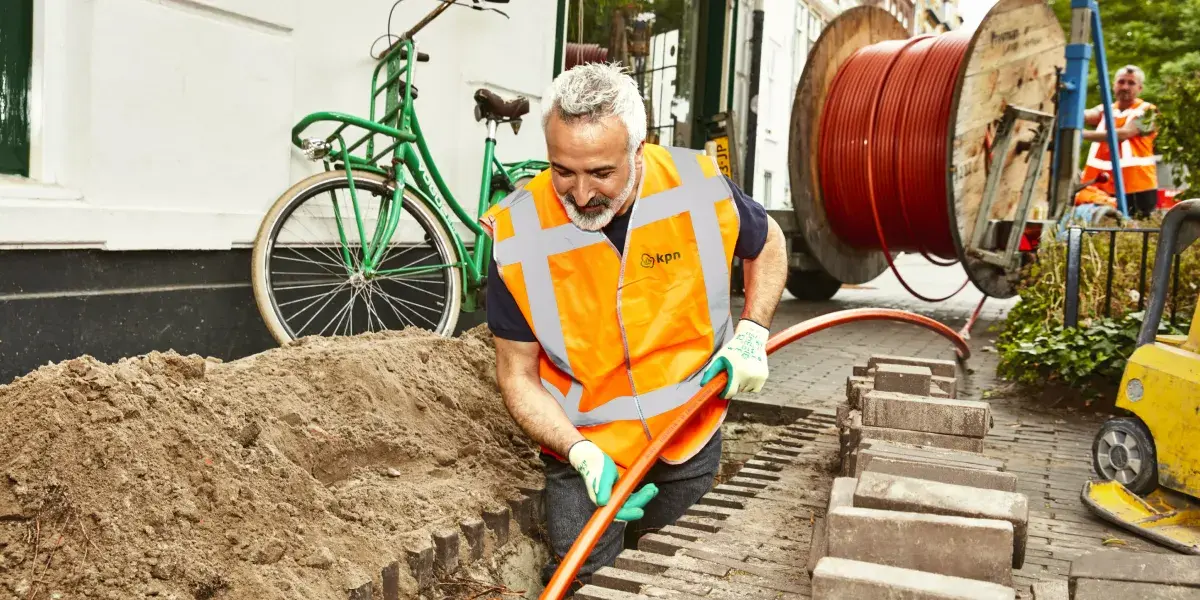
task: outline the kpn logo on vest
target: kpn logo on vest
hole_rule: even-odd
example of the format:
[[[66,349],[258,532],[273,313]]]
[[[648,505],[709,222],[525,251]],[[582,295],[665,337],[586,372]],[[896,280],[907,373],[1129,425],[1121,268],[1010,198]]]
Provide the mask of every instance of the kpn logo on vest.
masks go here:
[[[675,252],[659,253],[655,254],[643,253],[641,257],[640,264],[643,268],[652,268],[659,264],[666,265],[673,261],[681,259],[681,253],[677,251]]]

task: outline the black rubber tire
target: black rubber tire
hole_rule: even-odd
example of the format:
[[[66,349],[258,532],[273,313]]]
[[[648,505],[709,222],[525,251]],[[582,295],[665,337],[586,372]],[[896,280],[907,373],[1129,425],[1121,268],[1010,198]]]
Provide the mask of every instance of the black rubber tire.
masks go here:
[[[1092,447],[1093,469],[1102,480],[1117,480],[1133,493],[1144,496],[1158,487],[1158,476],[1156,450],[1152,434],[1143,422],[1135,417],[1120,417],[1110,419],[1103,424],[1094,439]],[[1135,458],[1140,461],[1136,469],[1128,468],[1128,460]],[[1112,444],[1114,437],[1118,443]],[[1133,472],[1131,477],[1126,471]]]
[[[796,269],[790,269],[785,286],[788,292],[798,299],[805,301],[826,301],[832,298],[842,286],[841,282],[829,275],[821,271],[803,271]]]
[[[313,197],[335,189],[345,189],[348,185],[345,171],[334,170],[315,174],[296,183],[276,200],[261,221],[252,252],[252,287],[257,306],[268,330],[280,345],[285,345],[299,337],[314,334],[294,331],[281,312],[272,281],[270,266],[279,233],[296,209]],[[453,265],[459,262],[457,251],[446,228],[437,217],[434,208],[407,189],[404,193],[403,211],[412,216],[423,231],[442,264]],[[445,269],[446,297],[437,322],[429,321],[430,327],[420,327],[448,337],[453,335],[461,312],[462,290],[462,277],[460,267],[454,266]],[[379,175],[368,171],[358,171],[354,176],[354,185],[359,189],[375,194],[390,193],[389,182]]]

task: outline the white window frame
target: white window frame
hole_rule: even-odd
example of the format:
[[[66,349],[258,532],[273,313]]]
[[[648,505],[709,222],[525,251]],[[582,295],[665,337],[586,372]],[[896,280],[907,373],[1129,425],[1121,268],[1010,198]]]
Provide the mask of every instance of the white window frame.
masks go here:
[[[802,0],[797,0],[795,8],[794,33],[792,37],[793,51],[793,85],[797,85],[801,77],[807,58],[808,49],[810,45],[807,32],[810,9]]]
[[[69,143],[68,98],[64,91],[68,89],[68,26],[71,4],[60,0],[34,0],[29,105],[30,148],[28,178],[12,179],[0,185],[0,198],[63,200],[77,200],[83,197],[80,192],[59,186]]]

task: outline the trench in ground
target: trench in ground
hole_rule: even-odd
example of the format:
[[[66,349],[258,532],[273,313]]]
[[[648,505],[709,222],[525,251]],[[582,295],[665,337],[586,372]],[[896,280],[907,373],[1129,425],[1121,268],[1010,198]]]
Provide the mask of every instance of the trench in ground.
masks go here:
[[[443,600],[473,598],[537,598],[542,590],[541,571],[550,554],[543,527],[533,538],[515,534],[506,548],[498,552],[487,564],[475,565],[451,576],[442,576],[421,598],[432,600]],[[744,463],[760,451],[764,441],[776,437],[781,427],[752,422],[726,421],[722,429],[722,453],[719,471],[713,485],[724,483],[734,476]],[[516,522],[511,525],[516,533]]]

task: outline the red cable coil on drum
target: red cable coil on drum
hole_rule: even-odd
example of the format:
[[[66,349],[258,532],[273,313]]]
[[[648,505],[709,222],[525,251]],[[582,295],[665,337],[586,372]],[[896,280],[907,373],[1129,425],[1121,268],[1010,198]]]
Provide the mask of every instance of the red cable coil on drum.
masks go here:
[[[607,62],[609,50],[596,44],[592,44],[574,43],[568,42],[566,46],[564,70],[569,70],[579,65],[593,63],[598,63]]]
[[[821,119],[818,166],[825,211],[831,228],[842,241],[856,248],[882,251],[897,280],[913,295],[931,303],[948,299],[966,287],[967,280],[949,296],[929,299],[912,289],[898,272],[890,253],[894,251],[919,252],[932,262],[942,266],[953,264],[957,255],[950,229],[946,165],[949,148],[949,121],[957,78],[971,39],[968,31],[880,42],[857,50],[839,69],[832,82]]]

